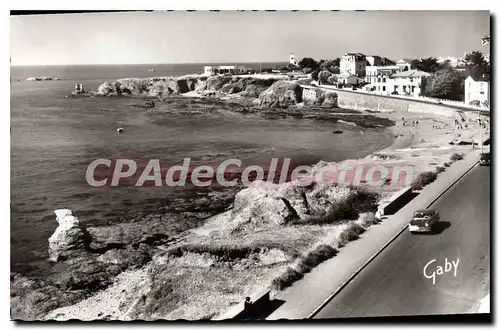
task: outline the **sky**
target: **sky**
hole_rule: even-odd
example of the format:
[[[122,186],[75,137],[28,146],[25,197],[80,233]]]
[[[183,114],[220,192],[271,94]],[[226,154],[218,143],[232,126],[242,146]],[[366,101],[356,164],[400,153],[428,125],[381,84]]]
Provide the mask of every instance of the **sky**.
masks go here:
[[[290,53],[295,53],[297,58],[312,57],[318,60],[338,57],[347,52],[358,52],[370,55],[380,55],[396,60],[403,58],[463,56],[465,51],[480,50],[485,54],[489,53],[489,46],[481,46],[481,37],[490,33],[490,13],[486,11],[280,11],[273,12],[231,11],[212,12],[157,11],[151,12],[94,13],[11,16],[11,65],[125,64],[176,63],[287,62]]]

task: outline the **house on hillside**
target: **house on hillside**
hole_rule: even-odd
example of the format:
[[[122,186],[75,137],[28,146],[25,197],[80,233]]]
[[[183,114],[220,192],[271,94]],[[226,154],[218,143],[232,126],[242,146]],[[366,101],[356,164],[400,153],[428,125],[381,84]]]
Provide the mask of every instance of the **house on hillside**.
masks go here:
[[[343,74],[355,75],[359,77],[364,77],[366,72],[367,61],[365,55],[361,53],[346,53],[341,57],[340,64],[340,73]]]
[[[487,80],[481,79],[474,80],[470,75],[465,81],[465,103],[468,105],[480,105],[485,107],[489,107],[489,83]]]

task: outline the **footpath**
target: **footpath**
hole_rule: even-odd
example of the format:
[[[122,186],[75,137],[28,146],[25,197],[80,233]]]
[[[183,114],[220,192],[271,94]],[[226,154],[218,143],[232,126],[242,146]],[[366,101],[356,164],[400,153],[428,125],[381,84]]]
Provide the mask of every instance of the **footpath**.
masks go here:
[[[416,197],[394,214],[384,218],[380,224],[371,226],[358,240],[352,241],[342,248],[337,255],[314,268],[301,279],[272,298],[285,301],[278,309],[268,316],[266,320],[291,319],[303,319],[312,317],[358,273],[401,233],[405,231],[415,210],[427,208],[479,162],[479,150],[468,152],[463,159],[453,163],[446,171],[441,173],[433,183],[427,185]]]

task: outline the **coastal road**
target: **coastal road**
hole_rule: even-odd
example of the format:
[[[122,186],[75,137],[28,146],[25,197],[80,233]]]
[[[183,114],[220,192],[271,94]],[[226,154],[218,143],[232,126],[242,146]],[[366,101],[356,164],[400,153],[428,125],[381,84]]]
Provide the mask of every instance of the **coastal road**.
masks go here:
[[[314,317],[315,319],[353,317],[399,316],[465,313],[475,312],[481,299],[489,293],[490,287],[489,274],[490,254],[490,167],[477,165],[436,202],[430,207],[440,212],[441,226],[437,234],[410,234],[407,230],[402,234],[368,265]],[[426,273],[430,278],[435,271],[435,283],[424,276],[425,265],[436,259],[426,267]],[[438,265],[442,267],[443,274],[438,275]],[[453,262],[457,263],[455,276]],[[446,267],[446,258],[449,263]]]

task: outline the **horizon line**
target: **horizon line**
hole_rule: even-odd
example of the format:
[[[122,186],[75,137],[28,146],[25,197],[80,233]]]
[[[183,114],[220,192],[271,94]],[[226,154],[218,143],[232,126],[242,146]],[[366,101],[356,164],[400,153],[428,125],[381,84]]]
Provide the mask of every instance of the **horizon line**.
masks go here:
[[[207,64],[207,65],[214,64],[248,64],[271,63],[288,63],[288,61],[280,60],[282,61],[249,61],[247,62],[243,61],[239,61],[223,62],[225,61],[217,62],[169,62],[161,63],[163,62],[153,63],[91,63],[81,64],[83,63],[77,64],[10,64],[11,67],[16,66],[79,66],[102,65],[114,65],[118,66],[123,65],[184,65]]]

